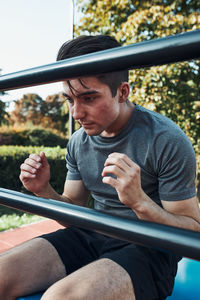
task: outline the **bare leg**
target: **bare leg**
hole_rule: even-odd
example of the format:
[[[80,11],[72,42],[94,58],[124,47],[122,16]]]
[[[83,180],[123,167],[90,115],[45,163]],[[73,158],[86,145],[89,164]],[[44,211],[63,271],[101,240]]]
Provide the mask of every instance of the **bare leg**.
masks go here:
[[[131,279],[129,275],[121,266],[109,259],[101,259],[90,264],[82,268],[61,280],[56,283],[49,288],[43,296],[42,300],[85,300],[135,300],[134,290]]]
[[[40,238],[36,238],[10,250],[0,256],[0,299],[9,300],[15,299],[20,296],[43,290],[45,290],[54,283],[59,280],[66,276],[65,268],[56,250],[49,242],[44,239]]]

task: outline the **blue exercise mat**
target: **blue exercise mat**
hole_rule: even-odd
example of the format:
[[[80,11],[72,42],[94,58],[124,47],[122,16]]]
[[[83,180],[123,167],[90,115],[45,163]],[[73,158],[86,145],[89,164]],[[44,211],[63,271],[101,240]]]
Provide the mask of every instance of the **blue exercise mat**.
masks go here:
[[[179,262],[178,267],[178,271],[175,279],[175,283],[173,292],[171,296],[167,297],[167,299],[165,300],[200,300],[200,262],[191,259],[185,258],[184,258]]]
[[[29,295],[31,296],[24,296],[16,299],[19,300],[40,300],[42,295],[42,293],[38,293],[40,294]]]

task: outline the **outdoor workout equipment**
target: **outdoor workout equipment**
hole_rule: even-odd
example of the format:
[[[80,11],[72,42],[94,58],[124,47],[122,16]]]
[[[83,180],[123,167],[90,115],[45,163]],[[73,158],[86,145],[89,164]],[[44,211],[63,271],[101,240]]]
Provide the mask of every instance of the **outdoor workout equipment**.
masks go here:
[[[0,204],[27,212],[33,213],[39,215],[56,220],[66,225],[71,225],[87,229],[90,229],[109,236],[146,246],[171,251],[179,255],[189,257],[195,259],[200,260],[200,233],[170,226],[139,220],[126,219],[121,217],[113,216],[88,208],[50,199],[40,198],[10,190],[0,188]]]
[[[185,257],[179,264],[179,269],[176,277],[174,290],[172,296],[167,298],[169,300],[200,300],[200,284],[199,279],[200,267],[200,263],[189,258],[200,260],[200,233],[168,226],[138,220],[134,221],[99,213],[86,208],[82,208],[59,202],[54,200],[39,198],[22,194],[14,191],[0,189],[0,203],[4,205],[44,216],[73,225],[93,229],[104,234],[140,244],[145,246],[149,246],[174,252]],[[93,75],[101,73],[117,71],[127,69],[141,68],[200,58],[200,30],[197,30],[184,33],[117,48],[107,50],[73,58],[56,62],[52,64],[37,67],[1,76],[0,77],[0,91],[6,91],[14,89],[60,81],[76,77]],[[34,300],[39,299],[42,294],[28,297],[22,297],[18,299]]]
[[[14,191],[0,188],[0,204],[36,214],[46,217],[54,219],[63,223],[97,231],[106,235],[136,243],[145,246],[152,247],[153,244],[155,248],[171,251],[177,254],[200,260],[200,233],[155,223],[138,220],[131,220],[113,216],[95,211],[91,209],[70,204],[54,200],[27,195]],[[200,278],[199,274],[200,268],[200,262],[184,258],[179,264],[179,268],[175,283],[174,291],[172,296],[167,298],[169,300],[184,300],[188,299],[193,300],[197,300],[200,295],[199,289],[200,283]],[[33,300],[40,299],[42,294],[38,294],[20,298],[17,300]]]
[[[6,91],[14,89],[37,85],[65,80],[68,78],[93,75],[101,73],[130,69],[140,68],[165,64],[200,58],[200,30],[197,30],[171,36],[151,40],[126,46],[111,49],[97,52],[59,61],[54,63],[33,68],[21,71],[0,76],[0,91]]]

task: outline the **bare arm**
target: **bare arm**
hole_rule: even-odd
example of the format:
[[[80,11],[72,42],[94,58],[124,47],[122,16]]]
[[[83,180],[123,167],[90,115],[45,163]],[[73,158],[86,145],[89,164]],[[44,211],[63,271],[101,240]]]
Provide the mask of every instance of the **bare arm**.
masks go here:
[[[200,212],[196,196],[189,199],[178,201],[162,201],[163,209],[150,199],[146,198],[145,202],[135,211],[137,215],[140,219],[151,221],[163,224],[191,230],[198,231],[200,232]]]
[[[168,202],[170,201],[162,201],[163,209],[159,206],[151,199],[146,195],[141,186],[140,171],[139,166],[129,159],[126,155],[118,153],[112,153],[105,162],[105,166],[102,174],[104,183],[109,184],[116,189],[121,202],[132,209],[140,219],[146,220],[187,229],[198,231],[200,232],[200,213],[196,197],[187,200]],[[109,176],[110,173],[114,174],[117,178],[113,178]]]
[[[50,167],[47,160],[44,151],[40,155],[32,154],[29,156],[21,166],[20,180],[21,180],[25,188],[33,193],[38,196],[46,198],[49,198],[74,204],[79,205],[86,206],[89,193],[81,180],[66,180],[64,187],[64,191],[62,195],[58,194],[52,187],[49,182],[50,178]]]

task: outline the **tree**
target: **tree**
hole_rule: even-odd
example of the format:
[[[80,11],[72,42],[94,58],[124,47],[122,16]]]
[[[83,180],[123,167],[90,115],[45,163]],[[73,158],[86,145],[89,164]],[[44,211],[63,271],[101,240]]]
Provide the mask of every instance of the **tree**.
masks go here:
[[[6,111],[6,103],[4,103],[4,102],[0,100],[0,125],[7,124],[8,124],[8,113]],[[1,97],[1,93],[0,95]]]
[[[8,112],[7,114],[6,109],[7,103],[2,101],[1,99],[0,102],[0,125],[5,124],[9,123],[8,122]],[[6,94],[5,93],[5,92],[0,92],[0,97]],[[1,68],[0,71],[1,73]]]
[[[11,113],[11,122],[14,123],[23,123],[30,122],[35,125],[37,125],[41,123],[42,114],[41,113],[43,103],[43,99],[39,96],[36,94],[25,94],[20,100],[16,100],[15,102],[14,109]]]
[[[56,128],[63,133],[66,134],[68,127],[67,123],[69,118],[69,111],[68,106],[66,100],[61,93],[53,95],[47,97],[46,100],[46,104],[44,105],[45,111],[43,114],[52,120],[53,124],[55,124]]]
[[[179,33],[200,28],[200,1],[190,0],[186,1],[178,0],[174,1],[170,0],[137,1],[131,0],[102,0],[98,1],[94,0],[78,1],[78,7],[83,15],[76,29],[76,35],[87,33],[98,33],[114,35],[121,43],[125,45]],[[130,71],[130,81],[132,88],[131,100],[135,102],[162,113],[166,115],[178,123],[183,130],[191,137],[193,144],[198,144],[199,131],[200,113],[199,79],[200,71],[200,61],[193,61],[135,70]]]
[[[14,109],[11,113],[10,122],[12,124],[26,124],[30,123],[36,126],[41,126],[44,128],[50,128],[61,132],[66,134],[66,126],[68,119],[69,115],[64,102],[65,101],[61,94],[57,94],[53,95],[47,97],[45,102],[38,94],[25,94],[20,100],[16,100]]]
[[[200,0],[154,0],[150,1],[142,0],[78,0],[78,10],[83,14],[76,28],[76,35],[85,34],[107,34],[115,36],[119,42],[125,45],[131,44],[147,40],[163,37],[192,30],[200,29]],[[131,100],[146,107],[161,113],[167,116],[173,120],[184,130],[191,140],[197,154],[199,178],[200,178],[200,86],[199,82],[200,74],[200,60],[184,62],[142,69],[138,69],[130,71],[130,82],[132,89]]]

